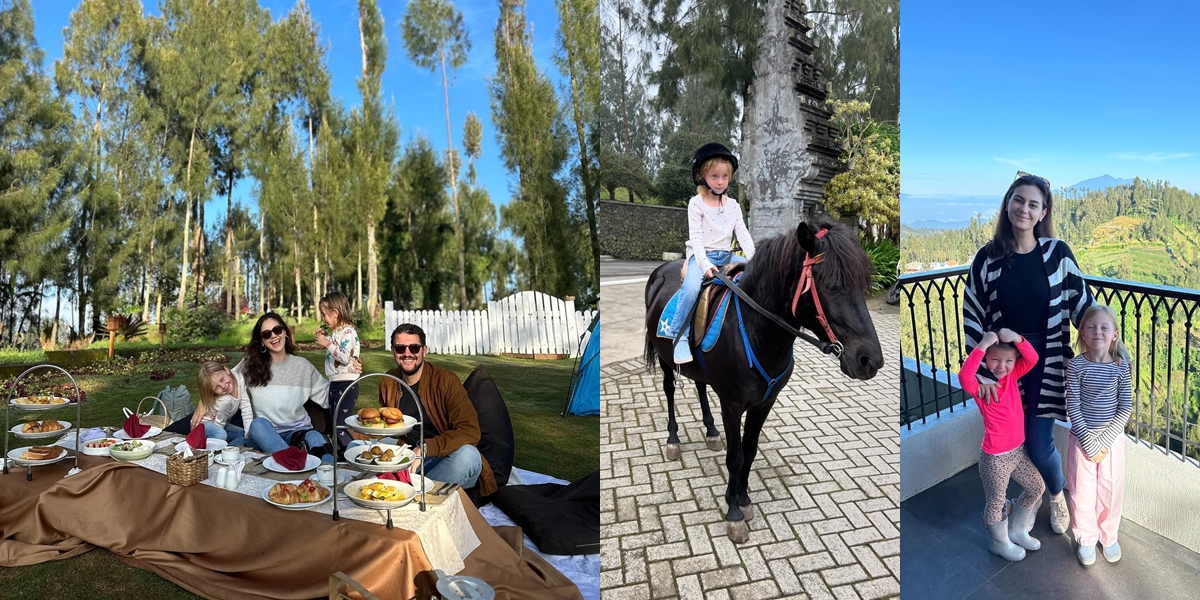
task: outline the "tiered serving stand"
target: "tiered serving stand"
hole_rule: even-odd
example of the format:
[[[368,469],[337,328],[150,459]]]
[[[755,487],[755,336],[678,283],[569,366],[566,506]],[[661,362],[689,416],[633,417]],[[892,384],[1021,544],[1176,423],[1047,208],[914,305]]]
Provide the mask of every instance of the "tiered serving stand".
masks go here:
[[[65,451],[60,457],[46,461],[27,461],[9,457],[8,433],[12,433],[23,439],[58,438],[72,431],[78,432],[81,427],[81,399],[80,388],[70,373],[56,365],[44,364],[29,368],[15,379],[5,404],[5,424],[4,449],[2,473],[6,476],[10,472],[9,464],[27,467],[27,481],[33,481],[33,468],[56,463],[67,458]],[[25,376],[40,369],[59,370],[68,377],[75,389],[75,404],[77,412],[76,421],[66,428],[46,433],[25,433],[17,434],[11,431],[12,424],[10,416],[13,411],[34,412],[52,411],[70,406],[70,401],[62,404],[39,405],[36,409],[30,405],[18,406],[13,403],[18,384]],[[77,432],[75,441],[74,470],[78,470],[78,463],[80,439]]]
[[[410,431],[412,427],[406,429],[392,428],[384,433],[385,429],[349,425],[349,424],[335,426],[332,437],[326,436],[331,448],[337,448],[337,430],[350,430],[367,435],[395,435],[402,436]],[[425,463],[426,446],[424,441],[423,414],[420,401],[416,402],[419,418],[418,426],[421,435],[420,448],[420,474],[419,507],[422,512],[426,512],[426,492]],[[407,391],[413,398],[417,398],[415,391],[398,377],[385,373],[373,373],[362,376],[347,387],[335,404],[333,414],[338,415],[348,392],[367,379],[374,377],[381,377],[394,380],[400,385],[403,391]],[[366,465],[350,462],[357,469],[377,473],[393,473],[411,469],[411,462],[404,468],[380,465]],[[365,508],[387,511],[387,529],[393,529],[392,508],[381,508],[359,504]],[[336,485],[333,495],[334,508],[331,514],[334,521],[340,520]],[[337,482],[338,461],[334,460],[334,481]],[[354,497],[347,496],[354,502]]]

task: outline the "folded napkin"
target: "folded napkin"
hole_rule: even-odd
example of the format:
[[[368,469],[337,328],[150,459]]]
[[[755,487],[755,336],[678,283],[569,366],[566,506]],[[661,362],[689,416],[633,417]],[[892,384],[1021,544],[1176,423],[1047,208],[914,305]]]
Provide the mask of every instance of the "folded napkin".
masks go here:
[[[203,450],[206,449],[207,441],[205,429],[203,425],[201,425],[194,428],[186,437],[186,441],[191,448]]]
[[[81,442],[86,442],[106,437],[105,432],[99,428],[91,428],[81,431],[79,438]]]
[[[285,449],[274,453],[272,456],[276,463],[287,470],[297,471],[302,469],[306,466],[307,462],[308,453],[299,448],[293,447],[289,447]]]
[[[378,479],[394,480],[411,485],[412,481],[410,473],[408,470],[404,470],[397,473],[385,473],[377,475]]]
[[[132,438],[139,438],[146,434],[150,430],[150,426],[142,424],[137,414],[131,414],[124,423],[123,429],[128,436]]]

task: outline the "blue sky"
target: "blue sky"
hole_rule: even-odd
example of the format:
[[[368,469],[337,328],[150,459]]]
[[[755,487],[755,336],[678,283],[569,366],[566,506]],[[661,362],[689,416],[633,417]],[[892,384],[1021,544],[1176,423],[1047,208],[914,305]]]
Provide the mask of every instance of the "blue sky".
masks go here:
[[[901,192],[915,196],[984,196],[999,199],[1019,168],[1048,178],[1056,189],[1105,174],[1120,178],[1161,179],[1193,192],[1200,192],[1200,122],[1196,100],[1200,95],[1200,45],[1195,42],[1195,24],[1200,21],[1200,4],[1190,2],[1156,3],[1132,7],[1126,2],[935,2],[907,0],[902,4],[901,83]]]
[[[451,123],[455,146],[461,150],[463,122],[468,112],[474,111],[483,123],[483,155],[476,165],[479,180],[497,205],[508,203],[515,178],[504,167],[493,127],[486,79],[495,71],[493,31],[500,12],[496,1],[458,0],[455,5],[463,12],[472,46],[467,63],[454,74],[450,90]],[[440,71],[420,70],[406,58],[399,27],[407,2],[403,0],[377,0],[385,22],[384,32],[388,42],[388,58],[382,82],[385,101],[393,102],[401,130],[401,147],[418,134],[425,134],[440,153],[446,146],[445,116]],[[326,61],[332,80],[331,95],[340,98],[347,109],[359,105],[361,98],[355,83],[362,67],[358,33],[356,0],[310,0],[309,5],[327,48]],[[53,61],[62,56],[63,30],[79,0],[39,0],[33,1],[37,42],[46,54],[44,65],[48,73],[52,72]],[[533,53],[543,72],[558,86],[563,79],[551,59],[556,44],[557,14],[553,1],[535,0],[527,4],[527,19],[533,28]],[[268,9],[275,20],[283,17],[296,4],[295,0],[259,0],[260,5]],[[226,201],[210,199],[206,209],[206,222],[210,226],[223,218]],[[243,181],[235,190],[235,200],[256,210],[251,182]],[[142,0],[147,13],[160,14],[157,0]]]

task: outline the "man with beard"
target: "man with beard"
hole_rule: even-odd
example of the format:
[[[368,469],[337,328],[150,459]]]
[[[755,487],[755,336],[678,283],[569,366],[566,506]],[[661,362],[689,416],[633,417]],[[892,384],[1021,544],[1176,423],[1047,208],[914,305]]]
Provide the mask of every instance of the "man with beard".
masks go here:
[[[454,373],[425,361],[427,350],[425,332],[415,324],[401,324],[392,331],[390,347],[398,367],[387,372],[401,379],[417,393],[417,399],[406,392],[393,380],[385,379],[380,383],[379,395],[380,407],[399,408],[404,414],[420,421],[420,414],[425,415],[424,438],[426,444],[425,475],[436,481],[458,483],[465,489],[478,485],[479,495],[488,496],[498,489],[491,468],[476,448],[481,436],[478,415],[461,382]],[[413,446],[419,446],[421,432],[419,427],[413,427],[404,441]],[[419,402],[421,413],[416,410]]]

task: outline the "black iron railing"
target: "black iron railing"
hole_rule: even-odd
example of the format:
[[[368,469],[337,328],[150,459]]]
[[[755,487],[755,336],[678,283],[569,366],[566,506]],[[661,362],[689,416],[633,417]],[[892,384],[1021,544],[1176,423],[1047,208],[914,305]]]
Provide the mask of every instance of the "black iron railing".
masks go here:
[[[1193,459],[1200,460],[1200,387],[1194,377],[1200,376],[1200,354],[1194,360],[1192,354],[1200,341],[1194,328],[1200,328],[1200,290],[1171,287],[1093,276],[1084,276],[1098,302],[1109,305],[1117,315],[1123,339],[1131,355],[1133,371],[1134,412],[1126,431],[1137,438]],[[962,302],[968,268],[964,266],[901,276],[901,425],[910,428],[943,410],[961,410],[971,399],[958,388],[957,372],[965,357],[962,328]]]

